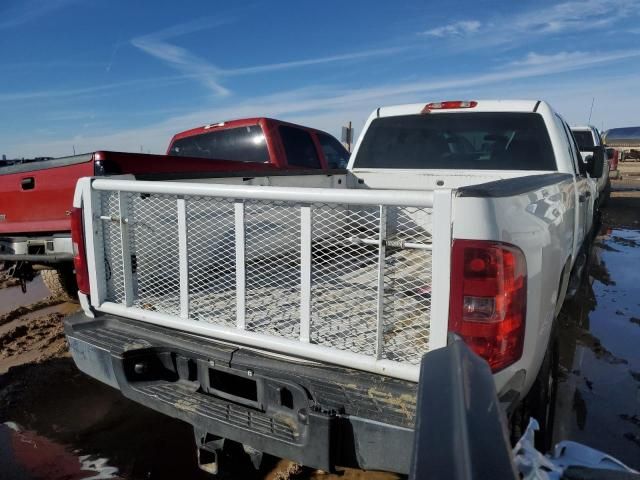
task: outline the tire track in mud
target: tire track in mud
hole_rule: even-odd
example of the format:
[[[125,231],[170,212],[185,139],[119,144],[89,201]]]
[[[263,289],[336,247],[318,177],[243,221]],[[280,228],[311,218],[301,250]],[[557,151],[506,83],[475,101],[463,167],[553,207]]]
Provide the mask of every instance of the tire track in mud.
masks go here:
[[[77,305],[65,303],[62,299],[54,297],[47,297],[26,306],[20,306],[0,316],[0,373],[4,372],[13,367],[25,363],[40,362],[49,358],[65,355],[67,350],[62,321],[65,315],[77,309]]]

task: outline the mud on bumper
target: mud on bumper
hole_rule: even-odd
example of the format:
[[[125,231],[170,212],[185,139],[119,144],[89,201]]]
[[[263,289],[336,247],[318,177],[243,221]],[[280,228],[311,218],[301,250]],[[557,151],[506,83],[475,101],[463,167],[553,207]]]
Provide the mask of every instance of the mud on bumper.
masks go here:
[[[119,390],[128,398],[162,413],[186,421],[200,431],[246,444],[258,450],[327,471],[336,466],[352,466],[367,469],[408,473],[414,434],[416,384],[352,370],[313,363],[304,363],[140,322],[109,315],[101,315],[92,319],[80,313],[65,319],[65,331],[75,363],[81,371]]]

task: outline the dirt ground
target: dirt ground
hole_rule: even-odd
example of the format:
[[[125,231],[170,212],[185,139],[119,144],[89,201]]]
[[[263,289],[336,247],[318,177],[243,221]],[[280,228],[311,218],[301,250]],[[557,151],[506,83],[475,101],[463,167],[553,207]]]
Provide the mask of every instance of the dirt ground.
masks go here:
[[[71,480],[85,478],[162,479],[201,479],[211,478],[197,469],[192,427],[124,399],[118,391],[93,380],[76,369],[68,353],[61,319],[79,309],[78,305],[50,297],[40,278],[36,277],[23,295],[17,282],[0,274],[0,478]],[[640,302],[623,300],[635,296],[624,288],[625,282],[634,285],[616,262],[638,264],[640,253],[632,250],[640,244],[640,176],[626,175],[622,164],[622,179],[614,181],[612,198],[603,212],[603,232],[597,239],[596,261],[591,268],[592,279],[579,301],[564,309],[564,328],[563,379],[556,420],[556,439],[575,439],[610,452],[626,461],[640,458],[640,360],[634,352],[640,339]],[[236,459],[221,478],[300,479],[392,479],[394,475],[350,470],[331,475],[302,468],[286,460],[267,459],[259,472],[254,472],[249,465]],[[599,322],[611,322],[611,318],[625,322],[619,333],[624,339],[608,337],[606,332],[614,328],[608,323],[603,328]],[[595,379],[612,378],[619,374],[621,383],[599,385]],[[613,256],[612,250],[628,256]],[[617,395],[627,397],[626,405]],[[625,347],[634,350],[625,354]]]
[[[2,276],[0,280],[0,478],[27,480],[71,480],[87,478],[158,479],[212,479],[198,468],[192,428],[183,422],[169,418],[123,398],[119,392],[94,380],[77,370],[68,352],[62,325],[63,317],[79,310],[79,305],[49,296],[39,276],[27,285],[27,293],[23,294],[17,282]],[[345,469],[336,475],[310,470],[287,460],[266,457],[259,472],[237,454],[226,460],[225,473],[218,478],[283,480],[288,479],[360,479],[385,480],[399,478],[392,474]]]

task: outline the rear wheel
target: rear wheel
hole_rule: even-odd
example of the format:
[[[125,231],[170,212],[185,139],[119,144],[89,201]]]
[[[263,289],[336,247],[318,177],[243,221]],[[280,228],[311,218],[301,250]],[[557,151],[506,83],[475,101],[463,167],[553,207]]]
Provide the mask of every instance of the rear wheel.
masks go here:
[[[53,269],[41,270],[41,276],[44,283],[52,295],[68,301],[77,301],[77,295],[78,289],[72,265],[66,265],[64,266],[60,266]]]
[[[550,339],[548,348],[537,376],[531,389],[512,416],[511,425],[512,442],[516,442],[524,432],[531,416],[538,421],[540,429],[535,436],[535,446],[539,451],[546,453],[551,449],[553,440],[553,431],[558,383],[559,350],[557,338],[554,333]]]
[[[599,206],[601,207],[605,207],[610,197],[611,191],[611,181],[607,179],[607,183],[602,193],[602,199]]]

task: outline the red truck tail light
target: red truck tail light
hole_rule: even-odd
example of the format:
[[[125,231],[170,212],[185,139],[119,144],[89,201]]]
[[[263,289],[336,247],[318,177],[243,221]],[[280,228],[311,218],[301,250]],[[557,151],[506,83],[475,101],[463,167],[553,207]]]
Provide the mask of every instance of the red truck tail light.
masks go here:
[[[442,102],[437,102],[426,104],[421,113],[427,113],[432,110],[456,109],[467,108],[473,108],[477,106],[477,101],[446,101]]]
[[[88,295],[90,291],[88,272],[84,239],[83,218],[82,209],[73,207],[71,211],[71,232],[73,251],[73,259],[77,282],[80,292]]]
[[[456,333],[479,355],[488,362],[493,372],[499,371],[518,360],[522,356],[526,313],[526,262],[523,252],[515,246],[499,242],[456,239],[453,243],[449,321],[449,331]]]

